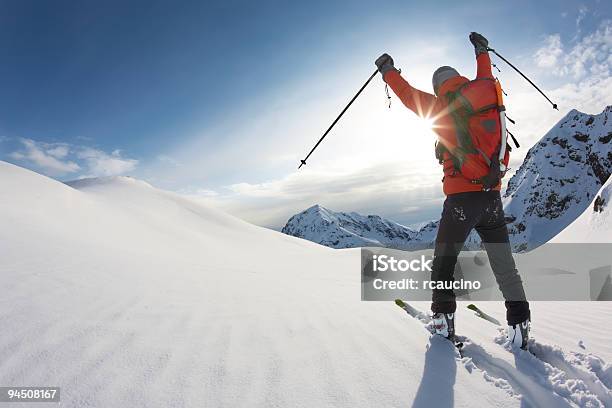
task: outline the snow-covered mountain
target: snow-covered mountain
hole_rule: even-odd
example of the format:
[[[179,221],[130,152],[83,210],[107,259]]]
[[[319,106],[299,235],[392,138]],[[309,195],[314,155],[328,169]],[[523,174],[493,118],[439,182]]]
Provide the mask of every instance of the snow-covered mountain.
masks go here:
[[[68,185],[0,161],[0,384],[61,386],[61,407],[256,407],[489,406],[506,407],[611,406],[612,374],[608,327],[583,316],[607,316],[611,310],[607,302],[570,302],[531,302],[537,321],[532,349],[538,354],[508,352],[494,325],[475,317],[461,304],[456,313],[462,334],[469,334],[462,357],[448,341],[430,337],[420,324],[390,302],[360,302],[359,250],[334,250],[247,223],[196,202],[127,177],[82,180]],[[487,312],[503,321],[503,302],[487,302]],[[423,311],[429,305],[414,303]],[[565,323],[557,324],[561,312]]]
[[[603,112],[597,115],[589,115],[573,110],[562,119],[534,146],[528,152],[523,163],[508,183],[504,196],[505,215],[511,219],[510,232],[513,243],[521,249],[531,249],[549,241],[582,214],[590,205],[598,191],[608,179],[612,170],[612,106],[608,106]]]
[[[597,115],[589,115],[572,110],[562,119],[535,145],[528,152],[523,163],[510,180],[503,196],[504,207],[509,225],[510,238],[515,251],[530,250],[548,241],[564,229],[590,205],[597,192],[609,177],[612,167],[612,106],[608,106],[603,112]],[[315,206],[290,218],[282,232],[335,248],[345,248],[363,246],[382,246],[404,249],[432,247],[437,229],[437,221],[432,221],[417,231],[377,216],[364,216],[354,213],[333,212],[320,206]],[[480,239],[474,231],[468,238],[465,247],[474,248],[480,246]]]
[[[400,224],[387,220],[375,215],[363,216],[354,212],[349,213],[334,212],[318,205],[316,205],[292,217],[281,231],[286,234],[316,242],[323,245],[336,248],[347,248],[373,246],[404,248],[411,243],[417,232]]]

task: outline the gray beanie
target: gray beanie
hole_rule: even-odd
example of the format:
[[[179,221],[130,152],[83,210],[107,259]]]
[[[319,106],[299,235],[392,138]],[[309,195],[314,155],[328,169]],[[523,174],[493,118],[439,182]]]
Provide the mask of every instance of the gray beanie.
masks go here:
[[[459,75],[459,73],[453,68],[449,66],[440,67],[433,73],[432,82],[435,94],[438,95],[438,91],[440,86],[447,80],[451,78]]]

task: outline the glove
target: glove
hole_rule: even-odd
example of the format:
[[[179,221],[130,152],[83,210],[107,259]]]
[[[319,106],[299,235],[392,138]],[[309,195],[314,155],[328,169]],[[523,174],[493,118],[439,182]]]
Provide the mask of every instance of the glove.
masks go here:
[[[472,32],[469,36],[470,41],[474,45],[475,49],[476,56],[480,55],[479,54],[488,52],[488,41],[485,37],[478,33],[474,32]]]
[[[397,70],[394,66],[394,62],[391,56],[385,53],[384,53],[375,61],[375,65],[377,66],[379,71],[383,77],[384,80],[384,77],[385,73],[391,70]]]

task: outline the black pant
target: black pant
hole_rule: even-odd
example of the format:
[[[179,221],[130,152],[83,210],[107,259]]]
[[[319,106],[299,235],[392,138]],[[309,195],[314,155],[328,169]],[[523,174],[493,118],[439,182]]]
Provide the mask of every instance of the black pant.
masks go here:
[[[454,282],[454,272],[458,254],[472,229],[475,228],[481,239],[486,250],[491,266],[500,289],[506,300],[507,318],[508,324],[515,324],[523,321],[530,317],[529,305],[526,299],[521,279],[516,268],[509,243],[508,233],[504,218],[503,208],[499,191],[480,191],[476,192],[467,192],[449,195],[445,200],[436,240],[432,270],[432,280]],[[433,290],[431,310],[435,313],[453,313],[456,309],[455,295],[452,289]]]

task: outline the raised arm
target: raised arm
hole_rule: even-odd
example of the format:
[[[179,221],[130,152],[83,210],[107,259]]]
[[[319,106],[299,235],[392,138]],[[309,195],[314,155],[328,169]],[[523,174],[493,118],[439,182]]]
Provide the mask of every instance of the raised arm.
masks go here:
[[[491,65],[491,61],[488,52],[488,41],[485,37],[478,33],[472,32],[469,37],[470,40],[474,46],[475,50],[477,65],[477,71],[476,78],[494,78],[492,71]]]
[[[487,51],[481,54],[476,57],[477,63],[477,73],[476,78],[490,78],[494,79],[491,66],[491,61]]]
[[[388,54],[384,54],[377,59],[375,63],[382,75],[384,80],[407,108],[411,110],[421,117],[426,118],[430,116],[433,112],[434,107],[436,103],[436,98],[434,95],[424,92],[413,87],[401,76],[398,70],[394,66],[393,60]]]
[[[432,115],[436,101],[436,97],[433,95],[413,87],[403,78],[397,70],[393,70],[386,73],[383,78],[384,80],[407,108],[416,113],[419,117],[426,118]]]

